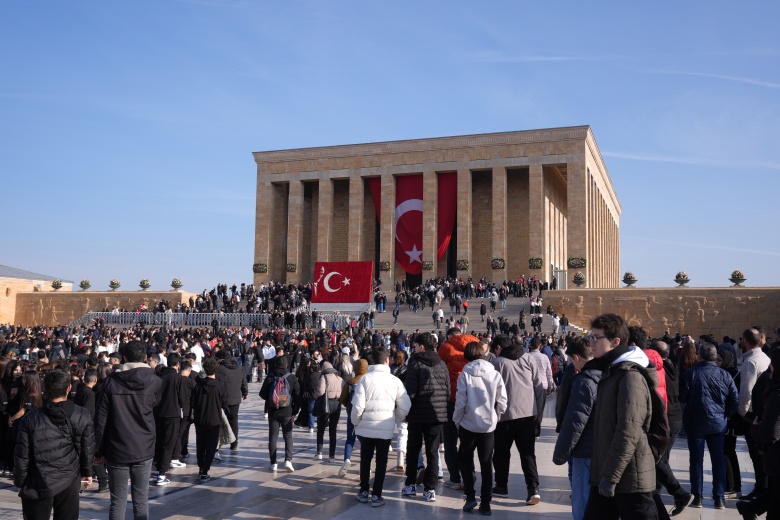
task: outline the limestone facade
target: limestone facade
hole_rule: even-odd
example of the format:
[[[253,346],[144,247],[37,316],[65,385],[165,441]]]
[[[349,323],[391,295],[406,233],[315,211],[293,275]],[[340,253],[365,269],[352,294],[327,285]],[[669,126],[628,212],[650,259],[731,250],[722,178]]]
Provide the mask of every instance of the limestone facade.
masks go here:
[[[27,293],[40,294],[44,293],[55,292],[51,286],[52,280],[41,280],[0,277],[0,324],[17,324],[21,323],[15,319],[17,301],[20,293]],[[57,293],[63,293],[72,291],[73,282],[62,281],[63,286]]]
[[[592,318],[604,313],[620,314],[629,324],[643,327],[650,336],[660,337],[667,331],[672,335],[678,332],[696,337],[702,334],[711,334],[719,342],[725,334],[738,339],[744,330],[755,325],[763,326],[769,336],[774,337],[774,332],[780,325],[780,314],[776,311],[780,305],[780,287],[760,288],[740,287],[708,288],[677,287],[673,288],[649,288],[591,289],[552,291],[543,293],[543,308],[550,304],[558,315],[566,314],[572,324],[588,329]]]
[[[415,174],[423,175],[423,260],[434,261],[432,270],[423,272],[423,278],[446,276],[485,278],[496,281],[534,275],[549,282],[557,272],[559,287],[573,287],[572,278],[577,271],[585,273],[588,287],[619,288],[619,223],[622,210],[590,127],[574,127],[264,152],[256,152],[257,177],[254,282],[280,281],[288,283],[304,283],[312,278],[315,261],[374,260],[391,262],[390,272],[376,273],[385,281],[403,280],[407,275],[395,260],[394,248],[395,178]],[[451,251],[439,260],[434,257],[437,241],[437,173],[457,172],[457,213]],[[381,186],[380,218],[378,223],[367,179],[379,178]],[[567,269],[567,258],[585,258],[586,268]],[[542,258],[542,269],[529,269],[530,258]],[[505,259],[505,268],[492,269],[493,258]],[[457,260],[468,261],[469,269],[456,271]]]
[[[187,303],[190,296],[198,296],[193,293],[178,291],[108,291],[104,292],[90,291],[79,291],[75,292],[62,290],[55,292],[33,292],[21,293],[17,295],[14,323],[26,326],[49,325],[57,325],[66,324],[79,318],[88,312],[101,312],[107,309],[111,310],[115,306],[120,309],[136,310],[143,302],[150,308],[154,303],[161,301],[168,301],[173,307],[178,303]]]

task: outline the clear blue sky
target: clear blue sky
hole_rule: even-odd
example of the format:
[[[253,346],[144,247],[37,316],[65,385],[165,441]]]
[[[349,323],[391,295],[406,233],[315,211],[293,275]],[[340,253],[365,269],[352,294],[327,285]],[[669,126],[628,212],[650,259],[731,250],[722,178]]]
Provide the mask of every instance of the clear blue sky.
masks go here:
[[[565,8],[541,2],[302,2],[207,0],[1,2],[0,11],[0,150],[3,238],[0,263],[73,280],[90,279],[94,289],[104,289],[114,276],[129,290],[147,276],[155,289],[168,289],[171,278],[181,277],[186,291],[252,280],[256,172],[252,151],[591,124],[622,204],[621,270],[635,272],[641,286],[671,286],[675,272],[686,269],[694,286],[725,286],[732,269],[743,268],[750,284],[780,286],[777,197],[780,192],[780,43],[778,3],[688,2],[642,4],[619,2],[566,3]]]

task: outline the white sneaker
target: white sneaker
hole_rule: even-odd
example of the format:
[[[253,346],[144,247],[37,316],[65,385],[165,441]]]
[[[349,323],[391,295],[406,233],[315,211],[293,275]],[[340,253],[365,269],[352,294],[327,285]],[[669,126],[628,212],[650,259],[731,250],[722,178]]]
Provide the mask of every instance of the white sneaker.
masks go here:
[[[424,491],[423,496],[424,500],[427,502],[434,502],[436,501],[436,497],[435,490],[431,490],[429,491]]]
[[[314,433],[314,429],[313,428],[309,428],[308,431],[309,434]]]
[[[215,452],[214,458],[213,460],[222,462],[222,459],[220,454],[217,450],[217,452]]]
[[[278,465],[276,463],[269,465],[269,470],[273,472],[276,472],[278,468]]]
[[[186,467],[186,463],[183,463],[177,460],[172,460],[170,464],[172,468],[179,468]]]
[[[156,485],[159,486],[164,486],[169,484],[170,480],[164,475],[159,475],[156,480]]]
[[[268,415],[266,412],[264,415],[265,420],[266,419],[268,419]]]
[[[313,459],[314,460],[322,460],[323,458],[322,454],[323,453],[320,452],[316,453]]]
[[[351,461],[348,459],[346,460],[345,460],[338,472],[338,476],[342,478],[346,476],[348,470],[351,465]]]
[[[415,497],[416,495],[416,485],[412,484],[404,487],[403,487],[401,492],[402,496]]]
[[[289,472],[291,473],[294,472],[294,468],[291,462],[292,461],[287,460],[284,465],[285,469]]]

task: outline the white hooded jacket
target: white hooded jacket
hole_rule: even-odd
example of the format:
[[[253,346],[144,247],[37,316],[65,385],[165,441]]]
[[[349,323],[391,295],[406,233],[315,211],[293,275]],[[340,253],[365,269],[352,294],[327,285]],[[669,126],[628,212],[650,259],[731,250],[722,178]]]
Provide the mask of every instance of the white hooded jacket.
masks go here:
[[[507,395],[503,379],[500,374],[489,361],[478,359],[468,363],[458,377],[456,399],[452,420],[458,426],[475,433],[487,433],[495,430],[500,415],[504,413],[507,407]]]

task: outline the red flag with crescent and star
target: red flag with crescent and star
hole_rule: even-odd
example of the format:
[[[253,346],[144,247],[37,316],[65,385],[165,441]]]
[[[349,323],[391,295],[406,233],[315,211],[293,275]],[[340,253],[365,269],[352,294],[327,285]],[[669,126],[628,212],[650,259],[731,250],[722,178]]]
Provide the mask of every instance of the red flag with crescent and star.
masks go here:
[[[372,282],[374,266],[373,261],[357,261],[353,262],[315,262],[314,281],[312,285],[312,304],[339,303],[368,303],[372,301]]]
[[[410,175],[396,177],[395,240],[395,256],[398,263],[407,273],[415,275],[422,273],[423,248],[423,175]],[[432,254],[429,258],[435,258]]]

